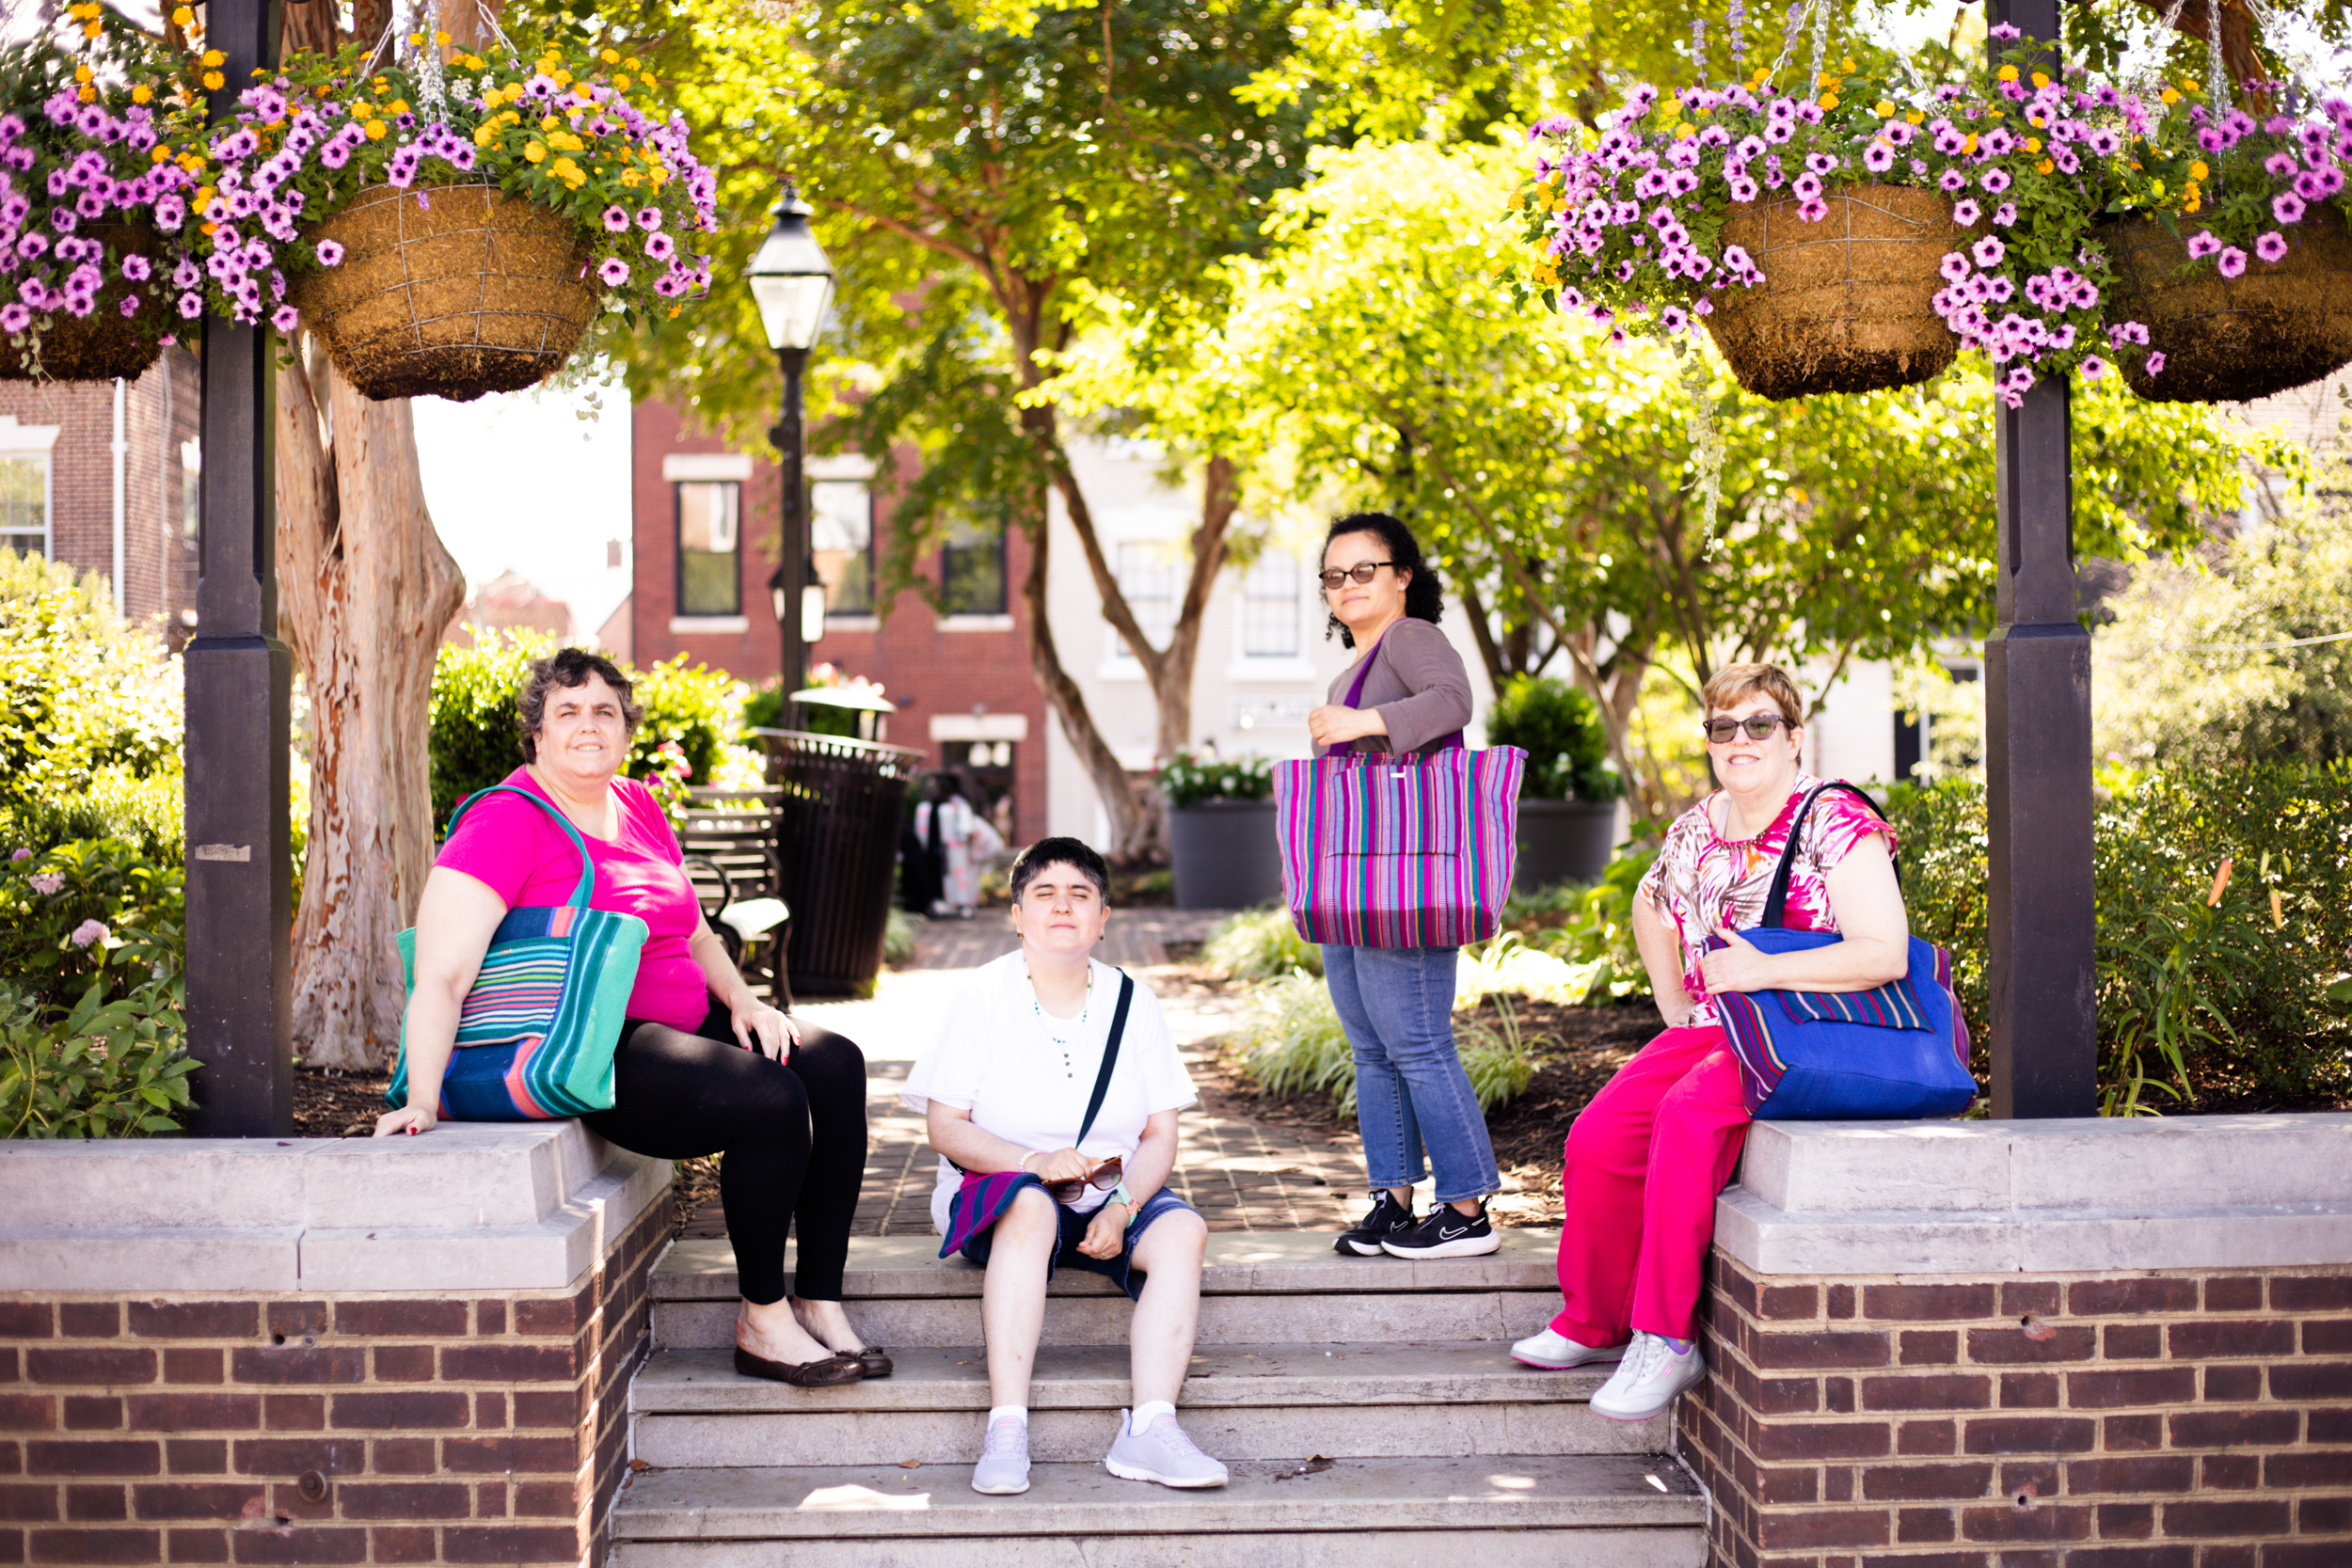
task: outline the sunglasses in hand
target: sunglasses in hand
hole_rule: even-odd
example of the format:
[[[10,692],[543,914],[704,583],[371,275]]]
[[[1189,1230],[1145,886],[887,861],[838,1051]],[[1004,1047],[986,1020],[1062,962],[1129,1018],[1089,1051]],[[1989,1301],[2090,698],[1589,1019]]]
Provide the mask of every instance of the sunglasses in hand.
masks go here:
[[[1107,1191],[1117,1188],[1123,1177],[1123,1161],[1114,1155],[1092,1166],[1086,1177],[1045,1183],[1045,1191],[1059,1203],[1070,1203],[1080,1197],[1088,1187]]]

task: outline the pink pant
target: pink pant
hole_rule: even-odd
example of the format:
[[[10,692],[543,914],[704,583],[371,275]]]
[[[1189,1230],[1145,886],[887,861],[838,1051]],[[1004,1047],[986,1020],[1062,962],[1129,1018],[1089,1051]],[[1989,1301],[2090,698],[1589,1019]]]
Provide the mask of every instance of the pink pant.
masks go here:
[[[1738,1064],[1720,1027],[1669,1028],[1620,1069],[1572,1125],[1565,1148],[1565,1218],[1557,1271],[1565,1305],[1550,1326],[1565,1338],[1595,1347],[1622,1344],[1632,1329],[1679,1338],[1691,1335],[1706,1252],[1711,1240],[1714,1200],[1734,1169],[1750,1118],[1741,1094]]]

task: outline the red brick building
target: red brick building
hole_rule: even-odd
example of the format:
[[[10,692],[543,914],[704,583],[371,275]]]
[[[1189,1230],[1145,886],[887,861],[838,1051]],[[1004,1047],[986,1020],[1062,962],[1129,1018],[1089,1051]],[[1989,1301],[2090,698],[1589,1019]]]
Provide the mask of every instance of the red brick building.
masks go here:
[[[193,619],[198,566],[196,515],[200,411],[199,368],[192,355],[175,348],[137,381],[82,383],[0,381],[0,547],[36,554],[119,581],[117,602],[127,618],[181,641]]]
[[[993,800],[1009,799],[1009,825],[1014,843],[1041,837],[1046,831],[1046,704],[1030,673],[1019,585],[1029,561],[1026,540],[977,533],[959,538],[932,555],[924,567],[939,585],[942,609],[914,591],[877,603],[877,564],[887,547],[891,497],[875,489],[869,460],[812,457],[807,466],[816,565],[828,595],[824,635],[810,647],[810,661],[881,683],[898,711],[887,720],[890,742],[925,751],[930,766],[969,770]],[[781,476],[771,457],[751,457],[693,431],[671,404],[641,401],[633,409],[633,583],[623,615],[632,662],[644,666],[680,654],[755,684],[776,675],[783,642],[768,583],[776,567]]]

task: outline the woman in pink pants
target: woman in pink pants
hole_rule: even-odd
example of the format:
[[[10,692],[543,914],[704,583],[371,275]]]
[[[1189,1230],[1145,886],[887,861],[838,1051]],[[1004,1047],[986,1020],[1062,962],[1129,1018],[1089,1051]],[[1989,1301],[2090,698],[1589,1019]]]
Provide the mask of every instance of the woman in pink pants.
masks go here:
[[[1849,795],[1831,791],[1808,814],[1794,855],[1784,924],[1792,928],[1843,933],[1838,943],[1768,957],[1735,933],[1758,925],[1798,803],[1818,781],[1801,772],[1803,701],[1791,678],[1774,665],[1740,664],[1718,672],[1702,689],[1709,759],[1722,787],[1677,818],[1633,902],[1634,931],[1666,1028],[1617,1073],[1574,1122],[1565,1147],[1565,1220],[1557,1267],[1565,1306],[1547,1329],[1513,1345],[1515,1359],[1549,1370],[1616,1360],[1619,1368],[1590,1403],[1598,1414],[1633,1421],[1659,1415],[1706,1370],[1692,1334],[1716,1196],[1733,1173],[1750,1119],[1739,1066],[1709,999],[1714,992],[1776,990],[1866,991],[1908,973],[1908,926],[1893,864],[1892,830]],[[1729,946],[1707,953],[1709,936],[1729,938]]]

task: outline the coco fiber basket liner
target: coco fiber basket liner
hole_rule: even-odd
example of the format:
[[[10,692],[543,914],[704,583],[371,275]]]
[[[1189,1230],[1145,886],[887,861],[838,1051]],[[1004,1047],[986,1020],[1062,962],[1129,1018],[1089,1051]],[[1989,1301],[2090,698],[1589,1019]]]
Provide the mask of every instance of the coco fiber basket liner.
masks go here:
[[[167,307],[160,299],[149,297],[136,316],[127,319],[120,314],[120,302],[131,289],[117,270],[109,269],[109,279],[100,291],[92,314],[78,318],[62,309],[35,315],[36,326],[45,318],[50,325],[39,334],[37,366],[30,344],[20,350],[0,334],[0,380],[107,381],[117,378],[136,379],[158,359]],[[152,232],[125,225],[91,224],[84,235],[106,242],[113,256],[134,250],[151,255],[154,249]]]
[[[2285,230],[2290,248],[2275,265],[2249,256],[2242,277],[2224,279],[2209,259],[2191,263],[2185,242],[2153,219],[2140,218],[2104,224],[2096,232],[2117,272],[2106,301],[2110,320],[2138,320],[2150,329],[2150,349],[2166,355],[2164,370],[2151,376],[2136,353],[2119,356],[2126,381],[2138,396],[2152,401],[2205,402],[2251,400],[2308,384],[2352,361],[2352,238],[2341,222],[2317,221]]]
[[[1739,383],[1751,393],[1776,400],[1823,392],[1854,393],[1926,381],[1950,365],[1960,345],[1932,308],[1941,260],[1960,241],[1947,197],[1909,185],[1862,184],[1824,195],[1830,212],[1819,223],[1801,220],[1794,197],[1736,205],[1722,232],[1724,244],[1744,246],[1766,277],[1761,285],[1724,291],[1705,322]]]
[[[333,239],[345,249],[341,265],[300,278],[289,295],[310,326],[322,335],[334,366],[364,395],[376,400],[432,395],[458,402],[534,386],[571,356],[597,308],[597,292],[581,276],[588,253],[571,218],[485,185],[466,184],[404,191],[379,186],[306,233],[306,243]]]

